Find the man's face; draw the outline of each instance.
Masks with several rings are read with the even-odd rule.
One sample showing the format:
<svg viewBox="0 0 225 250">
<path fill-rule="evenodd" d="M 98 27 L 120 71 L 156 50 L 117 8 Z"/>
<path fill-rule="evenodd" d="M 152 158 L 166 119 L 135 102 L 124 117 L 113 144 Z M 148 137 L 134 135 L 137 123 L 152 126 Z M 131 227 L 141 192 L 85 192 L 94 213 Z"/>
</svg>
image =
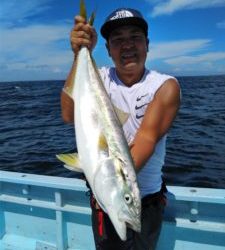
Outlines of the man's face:
<svg viewBox="0 0 225 250">
<path fill-rule="evenodd" d="M 109 54 L 112 58 L 118 71 L 123 72 L 141 70 L 145 67 L 145 62 L 147 54 L 148 48 L 148 41 L 142 29 L 136 26 L 131 25 L 127 26 L 123 26 L 114 30 L 110 35 L 108 40 L 107 47 Z"/>
</svg>

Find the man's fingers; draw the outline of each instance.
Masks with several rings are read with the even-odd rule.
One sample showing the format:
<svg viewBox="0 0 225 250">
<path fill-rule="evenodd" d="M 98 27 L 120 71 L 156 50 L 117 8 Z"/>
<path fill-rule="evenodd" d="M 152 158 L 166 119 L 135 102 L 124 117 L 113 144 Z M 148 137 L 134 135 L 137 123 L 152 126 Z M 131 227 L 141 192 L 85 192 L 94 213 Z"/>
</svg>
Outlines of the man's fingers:
<svg viewBox="0 0 225 250">
<path fill-rule="evenodd" d="M 72 47 L 79 47 L 83 45 L 84 46 L 88 46 L 88 48 L 91 44 L 91 41 L 89 39 L 81 38 L 73 38 L 72 37 L 71 42 Z"/>
<path fill-rule="evenodd" d="M 90 39 L 90 35 L 84 31 L 83 30 L 77 31 L 72 30 L 71 35 L 71 39 L 74 38 L 81 38 Z"/>
<path fill-rule="evenodd" d="M 78 23 L 82 23 L 85 24 L 86 22 L 85 18 L 81 16 L 78 15 L 74 17 L 74 21 L 76 26 Z"/>
<path fill-rule="evenodd" d="M 70 34 L 71 47 L 76 54 L 79 50 L 81 46 L 85 46 L 89 48 L 91 50 L 95 47 L 97 40 L 97 34 L 94 28 L 90 24 L 86 23 L 86 21 L 83 17 L 79 16 L 76 16 L 75 19 L 75 25 Z"/>
</svg>

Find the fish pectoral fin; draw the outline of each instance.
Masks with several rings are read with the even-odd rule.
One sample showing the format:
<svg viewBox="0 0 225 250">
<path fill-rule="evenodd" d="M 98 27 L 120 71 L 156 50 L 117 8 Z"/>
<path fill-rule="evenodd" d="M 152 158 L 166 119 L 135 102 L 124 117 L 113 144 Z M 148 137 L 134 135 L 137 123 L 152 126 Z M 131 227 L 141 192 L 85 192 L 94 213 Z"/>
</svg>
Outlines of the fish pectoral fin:
<svg viewBox="0 0 225 250">
<path fill-rule="evenodd" d="M 83 173 L 83 170 L 80 168 L 74 167 L 76 166 L 71 166 L 64 164 L 63 166 L 67 169 L 71 171 L 73 171 L 79 173 Z"/>
<path fill-rule="evenodd" d="M 128 119 L 129 117 L 129 113 L 127 113 L 123 111 L 114 105 L 113 106 L 113 107 L 118 118 L 122 126 L 123 125 L 124 125 Z"/>
<path fill-rule="evenodd" d="M 78 154 L 76 153 L 71 153 L 67 154 L 60 154 L 56 155 L 57 158 L 64 163 L 65 163 L 64 167 L 72 171 L 79 172 L 83 172 L 83 171 L 80 165 L 80 161 L 78 157 Z"/>
<path fill-rule="evenodd" d="M 98 147 L 100 150 L 104 150 L 104 151 L 108 150 L 108 144 L 106 138 L 103 134 L 100 134 L 99 138 Z"/>
</svg>

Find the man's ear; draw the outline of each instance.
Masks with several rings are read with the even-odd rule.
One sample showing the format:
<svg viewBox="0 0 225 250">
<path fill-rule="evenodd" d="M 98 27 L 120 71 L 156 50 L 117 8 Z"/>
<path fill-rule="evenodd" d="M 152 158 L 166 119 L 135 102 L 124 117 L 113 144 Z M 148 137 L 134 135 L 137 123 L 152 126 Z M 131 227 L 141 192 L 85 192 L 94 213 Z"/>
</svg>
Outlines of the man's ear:
<svg viewBox="0 0 225 250">
<path fill-rule="evenodd" d="M 107 41 L 105 44 L 105 45 L 108 52 L 108 54 L 111 58 L 111 55 L 109 45 Z"/>
</svg>

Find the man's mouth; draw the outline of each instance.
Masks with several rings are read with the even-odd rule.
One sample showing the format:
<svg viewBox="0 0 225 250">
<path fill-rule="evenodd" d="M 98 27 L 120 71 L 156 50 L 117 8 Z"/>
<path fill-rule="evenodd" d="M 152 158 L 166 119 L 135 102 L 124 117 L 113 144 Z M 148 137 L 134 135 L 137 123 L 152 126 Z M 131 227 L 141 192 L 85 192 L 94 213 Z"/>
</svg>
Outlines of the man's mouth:
<svg viewBox="0 0 225 250">
<path fill-rule="evenodd" d="M 136 57 L 136 53 L 131 52 L 129 53 L 123 53 L 122 55 L 122 59 L 126 60 L 131 59 L 137 58 Z"/>
<path fill-rule="evenodd" d="M 127 53 L 123 53 L 121 57 L 123 63 L 127 65 L 128 64 L 132 63 L 136 63 L 137 59 L 137 54 L 133 52 L 125 52 Z"/>
</svg>

